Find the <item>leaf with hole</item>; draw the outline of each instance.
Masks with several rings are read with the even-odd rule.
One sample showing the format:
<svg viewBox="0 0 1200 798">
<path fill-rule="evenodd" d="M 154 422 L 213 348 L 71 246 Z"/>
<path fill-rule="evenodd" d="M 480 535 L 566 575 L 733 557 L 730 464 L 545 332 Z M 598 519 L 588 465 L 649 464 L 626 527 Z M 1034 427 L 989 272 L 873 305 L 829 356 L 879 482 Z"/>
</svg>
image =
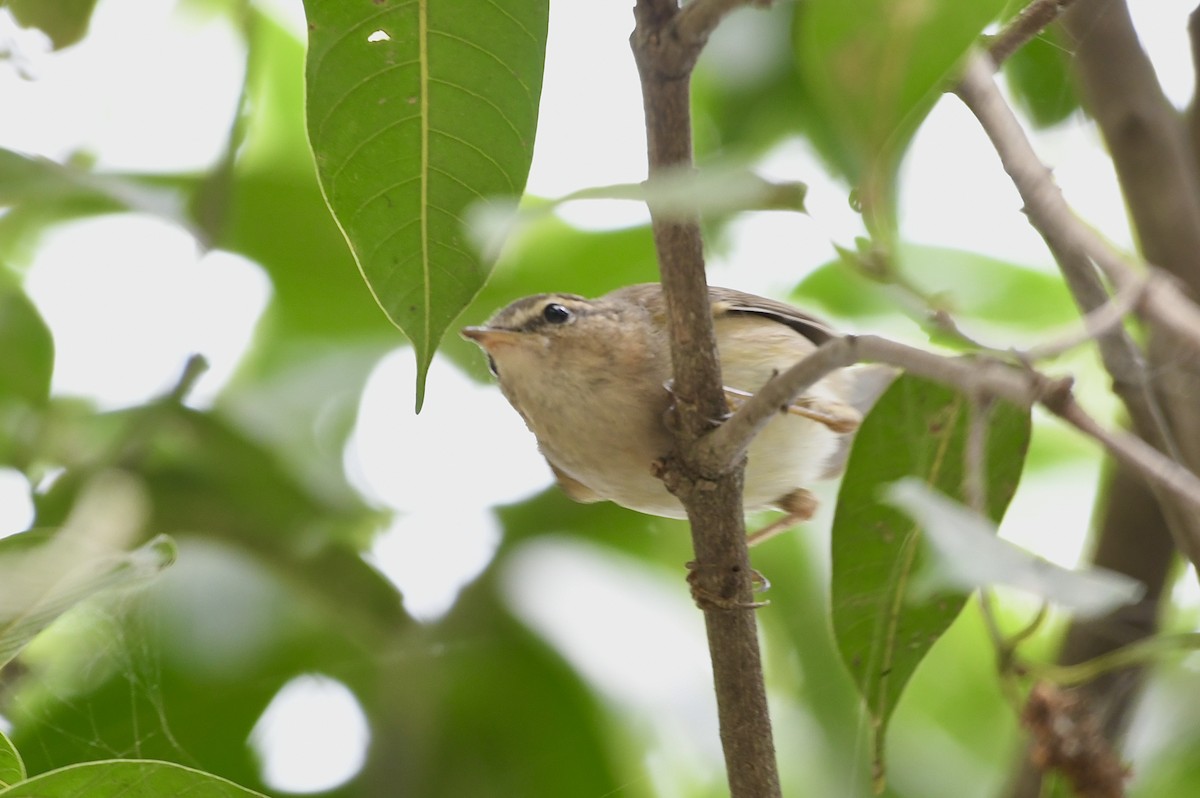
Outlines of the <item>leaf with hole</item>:
<svg viewBox="0 0 1200 798">
<path fill-rule="evenodd" d="M 863 697 L 872 721 L 874 775 L 881 784 L 884 773 L 884 740 L 888 722 L 912 674 L 936 641 L 955 619 L 968 598 L 967 590 L 947 590 L 929 596 L 914 589 L 915 576 L 922 570 L 927 554 L 921 545 L 922 527 L 886 501 L 885 487 L 904 477 L 916 477 L 961 502 L 964 495 L 965 454 L 971 404 L 965 396 L 940 384 L 903 374 L 880 400 L 858 431 L 838 498 L 832 533 L 832 621 L 840 653 Z M 1030 434 L 1030 413 L 1007 403 L 998 401 L 986 416 L 986 516 L 997 522 L 1012 499 L 1021 474 Z"/>
<path fill-rule="evenodd" d="M 484 283 L 490 266 L 474 251 L 462 226 L 467 207 L 495 196 L 513 197 L 522 194 L 531 160 L 540 96 L 548 17 L 548 0 L 517 0 L 505 3 L 464 3 L 452 0 L 349 2 L 342 0 L 307 0 L 309 50 L 306 70 L 308 131 L 324 195 L 349 242 L 362 273 L 383 311 L 412 341 L 418 361 L 417 408 L 422 404 L 426 371 L 441 336 Z"/>
</svg>

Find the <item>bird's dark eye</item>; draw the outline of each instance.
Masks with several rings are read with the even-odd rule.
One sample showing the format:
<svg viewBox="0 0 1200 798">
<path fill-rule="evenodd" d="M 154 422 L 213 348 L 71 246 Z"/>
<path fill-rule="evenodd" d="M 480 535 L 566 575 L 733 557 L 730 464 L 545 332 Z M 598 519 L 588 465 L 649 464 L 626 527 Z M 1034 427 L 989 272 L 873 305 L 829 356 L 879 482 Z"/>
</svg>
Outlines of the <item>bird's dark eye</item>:
<svg viewBox="0 0 1200 798">
<path fill-rule="evenodd" d="M 543 310 L 543 317 L 548 323 L 555 324 L 561 324 L 567 322 L 572 316 L 572 312 L 562 304 L 552 303 L 545 306 Z"/>
</svg>

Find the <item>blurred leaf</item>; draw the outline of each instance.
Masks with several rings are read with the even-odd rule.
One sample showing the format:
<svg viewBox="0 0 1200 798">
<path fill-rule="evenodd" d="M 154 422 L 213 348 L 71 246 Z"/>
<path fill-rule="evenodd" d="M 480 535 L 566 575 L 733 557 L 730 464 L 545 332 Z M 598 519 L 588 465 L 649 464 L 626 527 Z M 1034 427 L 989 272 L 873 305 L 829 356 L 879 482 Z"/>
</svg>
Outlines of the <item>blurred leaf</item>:
<svg viewBox="0 0 1200 798">
<path fill-rule="evenodd" d="M 809 118 L 812 104 L 805 100 L 803 85 L 796 78 L 790 32 L 797 3 L 776 3 L 769 6 L 736 10 L 723 19 L 706 44 L 692 78 L 692 99 L 696 146 L 699 162 L 707 162 L 709 154 L 724 158 L 757 154 L 797 131 Z"/>
<path fill-rule="evenodd" d="M 247 27 L 249 54 L 246 79 L 246 106 L 252 109 L 240 134 L 244 137 L 224 200 L 228 207 L 217 210 L 211 207 L 219 198 L 206 196 L 208 223 L 213 245 L 243 254 L 263 266 L 272 281 L 273 295 L 268 312 L 257 334 L 251 361 L 240 370 L 242 379 L 277 370 L 297 368 L 316 348 L 344 343 L 348 338 L 364 338 L 392 347 L 400 338 L 378 311 L 367 287 L 355 275 L 354 260 L 321 195 L 304 130 L 303 95 L 304 45 L 274 20 L 251 10 Z"/>
<path fill-rule="evenodd" d="M 51 332 L 34 305 L 18 287 L 6 285 L 3 274 L 0 274 L 0 406 L 15 399 L 33 406 L 43 405 L 49 398 L 54 361 L 54 343 Z"/>
<path fill-rule="evenodd" d="M 609 719 L 594 695 L 560 656 L 507 613 L 494 569 L 464 592 L 449 617 L 412 642 L 387 676 L 387 704 L 400 708 L 390 714 L 395 727 L 387 730 L 419 766 L 398 769 L 385 757 L 372 759 L 363 775 L 362 795 L 411 795 L 426 798 L 509 798 L 513 796 L 553 796 L 648 795 L 648 788 L 631 782 L 615 763 Z"/>
<path fill-rule="evenodd" d="M 699 214 L 707 221 L 713 217 L 751 210 L 786 210 L 804 212 L 807 187 L 804 183 L 768 181 L 747 168 L 729 163 L 722 163 L 700 169 L 669 170 L 644 182 L 588 187 L 551 200 L 520 203 L 515 199 L 510 203 L 494 200 L 472 204 L 466 211 L 466 223 L 473 245 L 493 260 L 511 235 L 547 216 L 565 203 L 589 200 L 619 200 L 645 203 L 661 218 L 689 218 Z"/>
<path fill-rule="evenodd" d="M 63 214 L 80 215 L 128 210 L 152 214 L 187 227 L 184 199 L 179 189 L 186 181 L 163 177 L 144 178 L 139 176 L 95 173 L 77 164 L 63 165 L 45 158 L 23 155 L 0 147 L 0 207 L 35 203 L 64 208 Z"/>
<path fill-rule="evenodd" d="M 162 798 L 166 796 L 184 796 L 191 798 L 264 798 L 261 794 L 246 789 L 224 779 L 173 763 L 131 760 L 111 760 L 75 765 L 40 775 L 0 791 L 0 798 L 103 798 Z"/>
<path fill-rule="evenodd" d="M 87 32 L 96 0 L 5 0 L 0 5 L 8 5 L 15 20 L 23 27 L 40 29 L 49 37 L 55 49 L 61 49 L 80 41 Z"/>
<path fill-rule="evenodd" d="M 345 447 L 356 422 L 362 393 L 367 379 L 386 350 L 385 346 L 370 342 L 318 349 L 309 346 L 304 353 L 297 352 L 287 364 L 252 379 L 237 380 L 225 388 L 218 401 L 219 414 L 236 422 L 241 433 L 264 449 L 273 452 L 280 462 L 312 493 L 329 498 L 332 503 L 356 504 L 361 499 L 347 481 L 345 470 Z"/>
<path fill-rule="evenodd" d="M 387 316 L 410 337 L 418 363 L 417 408 L 422 404 L 426 371 L 443 332 L 482 287 L 490 264 L 481 263 L 464 240 L 462 221 L 467 206 L 495 195 L 517 196 L 522 194 L 531 160 L 541 89 L 548 11 L 546 0 L 518 0 L 503 7 L 440 0 L 424 3 L 346 3 L 339 0 L 307 0 L 310 46 L 306 73 L 308 128 L 325 196 L 348 239 L 367 283 Z"/>
<path fill-rule="evenodd" d="M 973 318 L 1043 333 L 1049 328 L 1078 321 L 1078 313 L 1060 276 L 967 251 L 923 245 L 901 244 L 893 264 L 901 279 L 935 301 L 937 309 L 946 311 L 955 317 Z M 797 301 L 818 304 L 831 314 L 845 318 L 866 318 L 891 314 L 898 308 L 912 307 L 912 300 L 901 295 L 896 287 L 871 277 L 860 267 L 843 258 L 820 266 L 799 284 L 792 295 Z M 918 308 L 923 312 L 934 308 Z"/>
<path fill-rule="evenodd" d="M 24 765 L 18 752 L 6 735 L 0 730 L 0 789 L 23 780 L 26 774 Z"/>
<path fill-rule="evenodd" d="M 138 484 L 129 477 L 111 473 L 99 476 L 88 484 L 63 528 L 53 533 L 40 529 L 0 539 L 0 667 L 13 659 L 33 638 L 59 616 L 79 602 L 105 589 L 141 584 L 171 564 L 175 557 L 174 544 L 163 535 L 128 553 L 121 549 L 137 534 L 145 518 L 145 499 Z"/>
<path fill-rule="evenodd" d="M 1049 127 L 1064 121 L 1082 106 L 1070 74 L 1072 54 L 1064 44 L 1062 35 L 1058 26 L 1050 26 L 1014 53 L 1004 64 L 1003 70 L 1016 103 L 1030 118 L 1037 127 Z"/>
<path fill-rule="evenodd" d="M 840 160 L 848 178 L 855 184 L 869 231 L 889 231 L 894 224 L 894 178 L 901 158 L 918 127 L 940 96 L 959 61 L 1004 5 L 1004 0 L 908 0 L 811 0 L 798 8 L 795 29 L 796 62 L 818 110 L 844 139 L 846 157 Z"/>
<path fill-rule="evenodd" d="M 963 497 L 964 451 L 970 405 L 966 398 L 945 386 L 910 375 L 902 375 L 879 401 L 858 432 L 839 494 L 832 535 L 832 620 L 839 648 L 872 716 L 873 766 L 877 781 L 884 776 L 884 738 L 891 715 L 917 665 L 958 614 L 968 594 L 948 591 L 919 598 L 913 595 L 913 579 L 925 560 L 921 528 L 883 500 L 883 487 L 906 476 L 917 477 L 953 497 Z M 998 522 L 1012 497 L 1020 477 L 1030 433 L 1029 413 L 999 401 L 987 417 L 986 469 L 988 489 L 987 516 Z"/>
<path fill-rule="evenodd" d="M 926 570 L 915 575 L 911 588 L 913 596 L 926 598 L 944 591 L 959 591 L 998 585 L 1014 587 L 1073 611 L 1079 617 L 1091 618 L 1140 600 L 1146 591 L 1142 583 L 1123 574 L 1100 568 L 1079 571 L 1063 568 L 996 536 L 996 525 L 912 477 L 906 477 L 889 486 L 885 493 L 887 500 L 910 516 L 920 527 L 933 556 L 926 560 Z"/>
</svg>

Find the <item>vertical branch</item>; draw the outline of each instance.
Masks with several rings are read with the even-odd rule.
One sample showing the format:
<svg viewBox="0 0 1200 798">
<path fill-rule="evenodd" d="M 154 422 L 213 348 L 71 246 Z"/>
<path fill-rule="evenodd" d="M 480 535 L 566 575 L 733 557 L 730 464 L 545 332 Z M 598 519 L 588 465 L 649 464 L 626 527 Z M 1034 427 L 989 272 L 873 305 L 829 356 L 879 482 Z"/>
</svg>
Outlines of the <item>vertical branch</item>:
<svg viewBox="0 0 1200 798">
<path fill-rule="evenodd" d="M 697 218 L 664 217 L 650 208 L 667 312 L 674 376 L 676 452 L 663 466 L 663 479 L 683 502 L 691 525 L 695 559 L 689 581 L 705 617 L 728 781 L 733 798 L 776 798 L 781 795 L 762 670 L 742 506 L 742 466 L 723 473 L 705 473 L 697 464 L 694 443 L 727 413 L 706 282 L 700 228 Z M 637 0 L 631 44 L 641 78 L 647 131 L 650 176 L 693 167 L 690 108 L 690 75 L 708 35 L 724 13 L 740 3 L 727 0 L 695 0 L 682 12 L 675 0 Z"/>
</svg>

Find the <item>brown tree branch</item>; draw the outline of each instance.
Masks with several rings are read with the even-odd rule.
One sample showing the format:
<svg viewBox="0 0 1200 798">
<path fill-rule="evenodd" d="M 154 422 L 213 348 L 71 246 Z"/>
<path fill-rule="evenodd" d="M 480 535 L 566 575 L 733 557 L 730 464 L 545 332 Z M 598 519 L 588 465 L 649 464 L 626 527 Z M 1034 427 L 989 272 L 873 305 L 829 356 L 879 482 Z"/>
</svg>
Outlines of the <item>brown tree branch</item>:
<svg viewBox="0 0 1200 798">
<path fill-rule="evenodd" d="M 1057 258 L 1081 306 L 1088 311 L 1108 300 L 1108 292 L 1098 283 L 1092 263 L 1098 266 L 1121 288 L 1141 280 L 1133 266 L 1074 215 L 1035 152 L 1011 109 L 1001 97 L 992 78 L 993 67 L 985 57 L 971 58 L 957 89 L 958 95 L 979 119 L 1025 203 L 1025 212 Z M 1127 373 L 1141 359 L 1129 341 L 1113 337 L 1101 353 L 1121 358 L 1121 365 L 1114 364 L 1114 387 L 1120 391 L 1140 432 L 1164 451 L 1171 451 L 1170 433 L 1164 429 L 1145 378 Z M 1167 303 L 1189 334 L 1175 337 L 1184 346 L 1200 353 L 1200 310 L 1179 294 L 1173 285 L 1159 280 L 1147 286 L 1141 308 L 1154 324 L 1174 335 L 1178 329 L 1165 323 Z M 1183 506 L 1166 496 L 1166 513 L 1177 548 L 1193 562 L 1200 562 L 1200 516 L 1183 511 Z M 1196 315 L 1195 327 L 1192 320 L 1177 316 Z M 1112 336 L 1123 336 L 1123 331 L 1116 329 Z"/>
<path fill-rule="evenodd" d="M 1085 101 L 1107 140 L 1142 249 L 1147 258 L 1183 280 L 1197 293 L 1197 238 L 1200 222 L 1195 162 L 1198 145 L 1195 102 L 1192 109 L 1193 141 L 1189 147 L 1179 117 L 1166 99 L 1146 55 L 1139 44 L 1123 1 L 1094 0 L 1076 5 L 1063 19 L 1064 26 L 1074 41 L 1075 63 Z M 1121 608 L 1103 619 L 1071 624 L 1060 658 L 1064 663 L 1078 662 L 1154 632 L 1160 594 L 1164 591 L 1172 559 L 1171 539 L 1195 538 L 1196 519 L 1153 492 L 1136 468 L 1119 464 L 1106 488 L 1094 563 L 1138 577 L 1147 587 L 1147 595 L 1139 605 Z M 1144 438 L 1196 468 L 1199 417 L 1193 400 L 1179 401 L 1198 385 L 1184 364 L 1195 359 L 1199 315 L 1177 286 L 1159 283 L 1145 294 L 1140 309 L 1151 325 L 1150 365 L 1157 382 L 1145 381 L 1137 393 L 1143 404 L 1126 400 L 1134 427 Z M 1083 688 L 1088 703 L 1099 714 L 1107 738 L 1116 739 L 1122 730 L 1141 675 L 1137 668 L 1099 679 Z M 1120 290 L 1132 284 L 1138 270 L 1086 228 L 1074 241 Z M 1011 793 L 1016 796 L 1039 796 L 1041 775 L 1027 760 Z M 1106 362 L 1120 391 L 1121 376 L 1102 347 Z M 1089 298 L 1078 290 L 1078 281 L 1071 285 L 1083 308 Z M 1190 26 L 1195 51 L 1198 26 L 1194 14 Z"/>
<path fill-rule="evenodd" d="M 1129 467 L 1171 499 L 1172 503 L 1190 516 L 1200 518 L 1200 478 L 1135 435 L 1106 429 L 1079 407 L 1071 392 L 1069 379 L 1054 379 L 1031 369 L 1018 369 L 990 358 L 945 356 L 872 335 L 837 337 L 823 344 L 811 355 L 769 382 L 735 412 L 726 422 L 703 437 L 695 446 L 695 460 L 706 473 L 718 473 L 740 458 L 759 429 L 811 385 L 830 372 L 860 362 L 884 363 L 954 387 L 968 396 L 1002 398 L 1025 408 L 1038 403 L 1079 431 L 1101 444 L 1116 461 Z"/>
<path fill-rule="evenodd" d="M 781 795 L 758 642 L 753 586 L 744 526 L 741 467 L 711 475 L 698 468 L 692 452 L 694 442 L 727 412 L 705 277 L 702 240 L 697 219 L 657 213 L 650 207 L 667 311 L 674 376 L 676 454 L 663 465 L 663 480 L 680 498 L 689 513 L 695 558 L 689 580 L 705 616 L 728 782 L 733 798 L 776 798 Z M 726 0 L 695 0 L 682 13 L 675 0 L 637 0 L 631 44 L 641 79 L 646 120 L 650 176 L 692 167 L 690 74 L 705 42 L 720 18 L 739 3 Z"/>
</svg>

